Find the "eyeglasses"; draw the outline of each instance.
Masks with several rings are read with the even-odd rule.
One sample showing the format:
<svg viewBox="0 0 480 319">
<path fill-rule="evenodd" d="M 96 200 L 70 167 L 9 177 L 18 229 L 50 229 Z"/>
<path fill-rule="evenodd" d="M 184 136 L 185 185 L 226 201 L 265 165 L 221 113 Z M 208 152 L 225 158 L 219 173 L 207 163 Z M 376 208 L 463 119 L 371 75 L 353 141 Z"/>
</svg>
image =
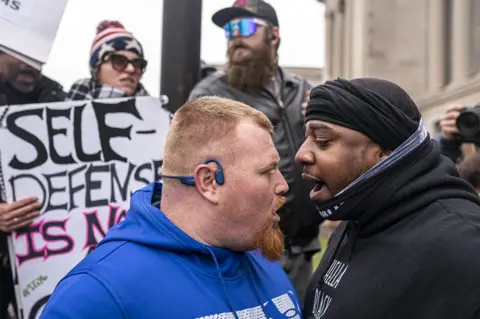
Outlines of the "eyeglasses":
<svg viewBox="0 0 480 319">
<path fill-rule="evenodd" d="M 267 24 L 265 21 L 255 18 L 243 18 L 239 19 L 233 20 L 227 23 L 224 27 L 226 37 L 229 41 L 238 31 L 238 36 L 245 37 L 251 36 L 256 33 L 258 25 L 267 26 Z"/>
<path fill-rule="evenodd" d="M 137 73 L 143 73 L 145 70 L 147 65 L 147 61 L 141 58 L 128 59 L 126 56 L 119 54 L 112 54 L 105 56 L 104 61 L 105 62 L 111 62 L 112 66 L 115 70 L 119 72 L 123 72 L 127 67 L 130 63 L 132 65 Z"/>
</svg>

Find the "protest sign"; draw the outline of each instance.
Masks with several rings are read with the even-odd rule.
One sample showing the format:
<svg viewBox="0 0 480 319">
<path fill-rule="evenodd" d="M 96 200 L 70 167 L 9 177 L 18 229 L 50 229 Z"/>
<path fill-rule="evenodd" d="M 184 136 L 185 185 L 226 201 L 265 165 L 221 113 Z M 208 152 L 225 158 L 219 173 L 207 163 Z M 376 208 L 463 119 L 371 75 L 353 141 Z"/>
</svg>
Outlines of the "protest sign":
<svg viewBox="0 0 480 319">
<path fill-rule="evenodd" d="M 133 192 L 158 178 L 159 170 L 162 164 L 163 149 L 170 121 L 170 114 L 162 108 L 160 100 L 156 98 L 144 97 L 135 99 L 88 101 L 77 101 L 4 107 L 0 108 L 1 127 L 0 136 L 1 183 L 7 200 L 12 201 L 36 195 L 42 203 L 41 214 L 30 226 L 13 234 L 10 239 L 12 263 L 15 267 L 18 300 L 22 309 L 21 318 L 38 318 L 55 286 L 61 278 L 93 249 L 111 227 L 123 220 L 129 207 L 129 200 Z"/>
<path fill-rule="evenodd" d="M 9 53 L 36 68 L 38 68 L 46 62 L 50 53 L 58 28 L 68 0 L 0 0 L 0 49 Z"/>
</svg>

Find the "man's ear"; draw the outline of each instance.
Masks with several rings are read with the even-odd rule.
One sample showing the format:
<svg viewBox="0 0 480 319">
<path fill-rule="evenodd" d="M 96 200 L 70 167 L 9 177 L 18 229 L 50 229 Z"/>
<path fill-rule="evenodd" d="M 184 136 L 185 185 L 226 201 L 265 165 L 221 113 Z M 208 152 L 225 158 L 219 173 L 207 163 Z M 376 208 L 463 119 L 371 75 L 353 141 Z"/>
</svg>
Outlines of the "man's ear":
<svg viewBox="0 0 480 319">
<path fill-rule="evenodd" d="M 372 167 L 384 159 L 392 153 L 392 151 L 383 149 L 382 147 L 375 143 L 371 142 L 369 144 L 364 150 L 366 154 L 367 163 L 369 167 Z"/>
<path fill-rule="evenodd" d="M 213 162 L 208 164 L 202 164 L 197 166 L 194 172 L 195 186 L 200 195 L 205 199 L 213 204 L 218 204 L 219 200 L 219 194 L 218 190 L 219 186 L 215 179 L 215 175 L 217 167 Z"/>
<path fill-rule="evenodd" d="M 390 150 L 381 149 L 380 156 L 379 154 L 379 159 L 380 161 L 384 159 L 390 155 L 391 155 L 392 151 Z"/>
<path fill-rule="evenodd" d="M 272 28 L 272 34 L 271 41 L 273 46 L 276 46 L 280 40 L 279 29 L 280 28 L 275 26 L 273 27 Z"/>
</svg>

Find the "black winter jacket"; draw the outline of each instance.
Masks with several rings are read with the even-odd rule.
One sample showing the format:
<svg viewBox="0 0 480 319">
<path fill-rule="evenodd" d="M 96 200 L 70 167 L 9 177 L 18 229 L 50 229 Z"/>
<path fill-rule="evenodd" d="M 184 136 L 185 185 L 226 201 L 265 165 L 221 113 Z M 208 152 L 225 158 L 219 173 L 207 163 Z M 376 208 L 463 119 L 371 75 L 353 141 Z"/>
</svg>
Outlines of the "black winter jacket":
<svg viewBox="0 0 480 319">
<path fill-rule="evenodd" d="M 453 163 L 445 157 L 440 155 L 440 146 L 434 141 L 427 141 L 424 147 L 402 166 L 389 170 L 371 193 L 365 192 L 373 204 L 364 211 L 350 211 L 361 217 L 342 222 L 332 237 L 324 256 L 312 279 L 305 298 L 304 318 L 341 319 L 480 319 L 480 197 L 468 183 L 460 179 Z"/>
</svg>

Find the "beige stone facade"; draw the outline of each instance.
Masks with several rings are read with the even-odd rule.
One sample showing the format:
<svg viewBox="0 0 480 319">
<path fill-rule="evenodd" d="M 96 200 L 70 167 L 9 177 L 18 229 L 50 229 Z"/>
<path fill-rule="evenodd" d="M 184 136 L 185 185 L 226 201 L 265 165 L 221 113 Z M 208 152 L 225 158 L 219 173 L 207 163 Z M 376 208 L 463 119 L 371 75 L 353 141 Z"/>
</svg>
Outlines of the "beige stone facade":
<svg viewBox="0 0 480 319">
<path fill-rule="evenodd" d="M 379 77 L 398 83 L 410 93 L 421 109 L 426 127 L 432 132 L 439 130 L 436 124 L 446 108 L 453 104 L 474 105 L 480 101 L 480 0 L 322 0 L 325 4 L 326 42 L 326 63 L 324 73 L 325 80 L 340 77 L 348 78 L 363 77 Z"/>
</svg>

